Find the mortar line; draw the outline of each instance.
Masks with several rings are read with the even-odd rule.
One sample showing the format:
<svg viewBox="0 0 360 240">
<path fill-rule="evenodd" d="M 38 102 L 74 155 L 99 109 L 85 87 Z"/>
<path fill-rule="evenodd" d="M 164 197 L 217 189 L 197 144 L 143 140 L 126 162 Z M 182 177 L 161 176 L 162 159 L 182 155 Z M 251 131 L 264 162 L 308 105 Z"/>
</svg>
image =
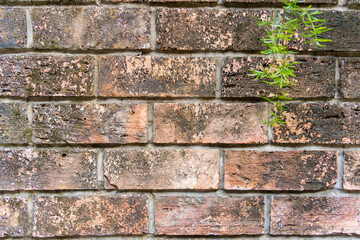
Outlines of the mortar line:
<svg viewBox="0 0 360 240">
<path fill-rule="evenodd" d="M 156 26 L 156 9 L 152 8 L 150 8 L 150 44 L 151 50 L 156 50 L 156 41 L 157 37 Z"/>
<path fill-rule="evenodd" d="M 340 81 L 340 73 L 339 64 L 339 60 L 337 57 L 335 60 L 335 94 L 334 99 L 337 100 L 341 98 L 340 89 L 340 85 L 339 87 Z"/>
<path fill-rule="evenodd" d="M 224 149 L 219 149 L 219 189 L 224 189 L 225 187 L 225 160 L 225 153 Z"/>
<path fill-rule="evenodd" d="M 99 96 L 99 57 L 100 56 L 96 55 L 94 57 L 94 75 L 93 79 L 94 83 L 94 94 L 95 98 L 98 98 Z"/>
<path fill-rule="evenodd" d="M 338 162 L 337 169 L 338 167 L 337 177 L 337 181 L 335 187 L 336 189 L 340 189 L 340 190 L 344 189 L 343 186 L 344 168 L 345 161 L 344 157 L 344 153 L 345 154 L 343 149 L 342 149 L 338 151 Z"/>
<path fill-rule="evenodd" d="M 33 233 L 34 229 L 34 211 L 34 197 L 31 192 L 28 197 L 28 214 L 29 220 L 28 218 L 29 230 L 29 236 L 31 237 Z"/>
<path fill-rule="evenodd" d="M 29 8 L 26 8 L 25 11 L 26 15 L 27 37 L 27 41 L 26 46 L 27 48 L 31 48 L 33 44 L 33 34 L 32 23 L 31 12 Z"/>
<path fill-rule="evenodd" d="M 222 68 L 224 64 L 225 58 L 223 57 L 216 57 L 216 64 L 215 81 L 215 95 L 216 99 L 221 99 L 222 95 Z"/>
<path fill-rule="evenodd" d="M 148 102 L 147 119 L 147 142 L 148 142 L 147 146 L 151 148 L 154 146 L 154 126 L 154 103 L 152 102 Z"/>
<path fill-rule="evenodd" d="M 27 105 L 27 111 L 28 125 L 28 129 L 32 130 L 30 132 L 26 132 L 26 134 L 29 134 L 29 139 L 28 143 L 29 141 L 29 146 L 32 146 L 33 145 L 32 138 L 33 132 L 32 128 L 33 122 L 33 105 L 30 101 Z"/>
<path fill-rule="evenodd" d="M 272 195 L 265 195 L 264 200 L 264 234 L 270 234 L 271 218 L 271 209 Z"/>
<path fill-rule="evenodd" d="M 155 234 L 156 232 L 155 214 L 155 208 L 156 202 L 155 197 L 151 192 L 149 195 L 148 212 L 149 229 L 148 230 L 150 234 Z"/>
<path fill-rule="evenodd" d="M 98 153 L 97 162 L 97 185 L 98 189 L 104 189 L 104 149 L 100 149 Z"/>
</svg>

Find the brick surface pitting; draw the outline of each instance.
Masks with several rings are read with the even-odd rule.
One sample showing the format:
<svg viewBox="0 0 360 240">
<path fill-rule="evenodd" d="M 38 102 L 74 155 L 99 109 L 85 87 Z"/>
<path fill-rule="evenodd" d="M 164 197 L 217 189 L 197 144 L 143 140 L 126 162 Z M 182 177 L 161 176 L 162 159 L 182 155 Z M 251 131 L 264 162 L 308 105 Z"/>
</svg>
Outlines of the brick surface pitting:
<svg viewBox="0 0 360 240">
<path fill-rule="evenodd" d="M 343 98 L 360 98 L 360 58 L 342 58 L 344 59 L 340 59 L 340 92 Z"/>
<path fill-rule="evenodd" d="M 0 23 L 1 27 L 0 40 L 0 48 L 22 48 L 26 47 L 27 41 L 27 33 L 26 20 L 25 9 L 13 8 L 6 8 L 0 7 Z"/>
<path fill-rule="evenodd" d="M 147 104 L 100 104 L 91 103 L 87 104 L 34 104 L 33 109 L 34 118 L 33 123 L 33 141 L 37 143 L 131 143 L 145 143 L 147 140 Z"/>
<path fill-rule="evenodd" d="M 111 97 L 215 97 L 215 59 L 209 58 L 153 57 L 110 56 L 106 56 L 99 59 L 100 68 L 99 91 L 100 96 Z"/>
<path fill-rule="evenodd" d="M 267 115 L 267 108 L 265 104 L 237 103 L 229 103 L 215 104 L 211 103 L 191 104 L 156 103 L 154 107 L 154 121 L 155 143 L 222 143 L 233 144 L 237 143 L 246 144 L 257 144 L 266 143 L 268 139 L 267 133 L 267 129 L 261 122 Z"/>
<path fill-rule="evenodd" d="M 272 203 L 271 214 L 272 223 L 270 233 L 276 235 L 322 235 L 345 234 L 360 234 L 359 222 L 360 202 L 360 198 L 356 197 L 337 197 L 285 196 L 275 196 Z"/>
<path fill-rule="evenodd" d="M 105 151 L 104 162 L 105 177 L 108 181 L 105 186 L 107 188 L 130 189 L 216 189 L 219 185 L 219 150 L 114 150 L 114 151 Z"/>
<path fill-rule="evenodd" d="M 0 237 L 21 237 L 27 235 L 30 228 L 28 225 L 28 206 L 26 198 L 20 197 L 0 197 Z"/>
<path fill-rule="evenodd" d="M 270 13 L 264 10 L 245 10 L 223 9 L 169 9 L 157 9 L 156 16 L 157 48 L 164 50 L 232 50 L 236 51 L 243 50 L 253 50 L 262 48 L 260 37 L 264 36 L 265 32 L 263 28 L 256 26 L 257 20 L 253 17 L 264 18 L 269 17 Z"/>
<path fill-rule="evenodd" d="M 234 151 L 228 150 L 225 156 L 225 189 L 232 190 L 283 190 L 292 191 L 315 190 L 325 189 L 335 184 L 337 176 L 337 151 L 293 151 L 279 152 L 247 151 Z"/>
<path fill-rule="evenodd" d="M 140 196 L 93 196 L 89 197 L 41 196 L 35 197 L 35 211 L 34 215 L 35 223 L 33 236 L 38 237 L 77 236 L 100 235 L 117 235 L 121 234 L 126 235 L 147 233 L 148 221 L 147 198 Z"/>
<path fill-rule="evenodd" d="M 271 85 L 265 83 L 262 81 L 269 81 L 269 79 L 255 79 L 254 77 L 247 75 L 251 73 L 248 69 L 260 70 L 260 62 L 265 67 L 273 62 L 270 59 L 257 57 L 244 57 L 240 58 L 230 58 L 226 60 L 222 69 L 222 98 L 259 98 L 259 95 L 269 97 L 275 96 L 278 92 L 276 88 Z M 334 97 L 335 93 L 335 58 L 311 58 L 299 57 L 294 60 L 300 62 L 294 70 L 296 77 L 292 79 L 295 85 L 285 90 L 289 93 L 289 97 L 296 98 L 327 98 Z"/>
<path fill-rule="evenodd" d="M 28 125 L 29 124 L 27 114 L 27 104 L 19 103 L 0 103 L 0 144 L 16 144 L 27 143 L 31 137 L 31 130 Z"/>
<path fill-rule="evenodd" d="M 59 56 L 24 56 L 18 55 L 16 56 L 4 56 L 0 57 L 0 64 L 2 68 L 0 70 L 0 96 L 16 96 L 20 97 L 37 96 L 67 96 L 71 97 L 84 96 L 94 96 L 94 58 L 87 56 L 81 57 Z"/>
<path fill-rule="evenodd" d="M 74 7 L 52 8 L 33 8 L 32 13 L 33 18 L 34 40 L 33 47 L 43 49 L 150 49 L 150 14 L 148 9 L 142 8 L 90 7 L 88 7 Z"/>
<path fill-rule="evenodd" d="M 350 151 L 345 151 L 345 158 L 343 184 L 344 189 L 351 190 L 360 190 L 360 151 L 352 151 L 348 150 Z"/>
<path fill-rule="evenodd" d="M 284 114 L 286 123 L 277 128 L 274 128 L 274 142 L 279 143 L 307 143 L 330 144 L 360 144 L 360 130 L 359 125 L 360 121 L 360 117 L 359 113 L 360 109 L 360 105 L 356 103 L 346 103 L 342 105 L 317 103 L 293 103 L 287 105 L 287 110 Z"/>
<path fill-rule="evenodd" d="M 243 234 L 258 235 L 263 233 L 264 229 L 264 206 L 263 197 L 190 197 L 173 196 L 169 197 L 156 197 L 156 218 L 157 234 L 174 235 L 239 235 Z"/>
<path fill-rule="evenodd" d="M 60 190 L 65 189 L 97 189 L 97 154 L 95 150 L 44 150 L 29 150 L 0 150 L 0 164 L 1 168 L 0 177 L 0 190 Z"/>
</svg>

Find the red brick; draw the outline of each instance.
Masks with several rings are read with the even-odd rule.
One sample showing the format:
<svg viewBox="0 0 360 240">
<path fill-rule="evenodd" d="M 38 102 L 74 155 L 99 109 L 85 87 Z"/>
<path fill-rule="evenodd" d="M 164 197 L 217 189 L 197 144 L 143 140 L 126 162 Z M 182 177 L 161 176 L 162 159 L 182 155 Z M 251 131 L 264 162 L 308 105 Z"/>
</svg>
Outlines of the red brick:
<svg viewBox="0 0 360 240">
<path fill-rule="evenodd" d="M 33 20 L 34 42 L 33 47 L 43 49 L 150 49 L 150 14 L 148 8 L 130 8 L 108 7 L 99 7 L 89 6 L 87 7 L 63 7 L 41 8 L 34 8 L 32 11 Z"/>
<path fill-rule="evenodd" d="M 143 143 L 147 142 L 147 104 L 103 104 L 90 103 L 86 104 L 33 104 L 33 141 L 37 143 L 78 143 L 82 144 L 91 143 Z"/>
<path fill-rule="evenodd" d="M 215 97 L 215 84 L 216 80 L 215 71 L 215 59 L 211 58 L 168 57 L 143 57 L 121 56 L 105 56 L 100 59 L 99 68 L 101 78 L 99 80 L 99 95 L 109 97 Z"/>
<path fill-rule="evenodd" d="M 157 48 L 163 50 L 232 50 L 236 51 L 243 50 L 253 50 L 263 48 L 260 38 L 265 35 L 265 30 L 257 25 L 257 21 L 255 17 L 262 18 L 269 17 L 269 12 L 265 10 L 211 9 L 183 9 L 175 8 L 173 9 L 167 8 L 158 10 L 157 9 L 156 16 Z"/>
<path fill-rule="evenodd" d="M 202 103 L 186 104 L 164 103 L 156 103 L 154 107 L 154 119 L 155 143 L 219 143 L 236 144 L 234 143 L 249 144 L 265 143 L 268 141 L 267 132 L 267 127 L 260 122 L 267 117 L 267 108 L 265 104 L 239 103 Z"/>
<path fill-rule="evenodd" d="M 232 190 L 273 190 L 292 191 L 315 190 L 325 189 L 335 184 L 337 177 L 337 151 L 297 151 L 275 152 L 251 151 L 230 151 L 226 151 L 225 174 L 225 189 Z"/>
<path fill-rule="evenodd" d="M 85 197 L 63 196 L 40 196 L 35 198 L 34 229 L 33 236 L 38 237 L 82 236 L 87 236 L 94 235 L 99 236 L 125 234 L 137 234 L 147 233 L 148 223 L 147 198 L 140 196 L 89 196 Z"/>
<path fill-rule="evenodd" d="M 62 150 L 0 150 L 0 164 L 1 168 L 0 177 L 0 190 L 49 190 L 72 189 L 95 189 L 97 186 L 97 153 L 93 150 Z"/>
<path fill-rule="evenodd" d="M 251 4 L 258 5 L 262 6 L 262 5 L 266 6 L 273 5 L 283 5 L 280 0 L 226 0 L 223 2 L 227 5 L 228 4 L 233 4 L 246 5 L 246 6 Z M 306 2 L 303 4 L 320 5 L 327 5 L 331 4 L 332 5 L 336 5 L 338 2 L 338 0 L 307 0 L 303 1 Z"/>
<path fill-rule="evenodd" d="M 28 56 L 10 55 L 0 57 L 0 76 L 2 80 L 0 83 L 0 96 L 15 96 L 19 97 L 40 96 L 93 96 L 94 86 L 93 80 L 94 76 L 94 58 L 87 56 L 76 57 L 62 56 Z"/>
<path fill-rule="evenodd" d="M 343 185 L 344 189 L 349 190 L 360 190 L 360 151 L 345 151 L 345 161 L 344 170 Z"/>
<path fill-rule="evenodd" d="M 157 232 L 158 234 L 173 235 L 239 235 L 243 234 L 248 235 L 258 235 L 263 233 L 264 227 L 264 205 L 262 197 L 182 197 L 173 196 L 169 197 L 156 197 L 156 204 L 155 217 Z"/>
<path fill-rule="evenodd" d="M 28 221 L 29 217 L 28 216 L 28 208 L 27 199 L 20 197 L 0 197 L 0 237 L 13 237 L 26 236 L 29 230 Z"/>
<path fill-rule="evenodd" d="M 345 234 L 359 234 L 360 232 L 359 216 L 360 210 L 360 197 L 326 197 L 316 196 L 312 197 L 308 196 L 275 196 L 272 204 L 271 215 L 271 234 L 278 235 L 322 235 Z"/>
<path fill-rule="evenodd" d="M 29 124 L 27 116 L 27 104 L 19 103 L 0 103 L 0 144 L 17 144 L 26 143 L 30 140 L 31 136 L 31 130 L 28 125 Z"/>
<path fill-rule="evenodd" d="M 104 163 L 105 178 L 107 180 L 105 188 L 132 189 L 216 189 L 219 185 L 219 150 L 179 150 L 161 149 L 155 150 L 137 149 L 135 150 L 114 150 L 105 152 Z"/>
<path fill-rule="evenodd" d="M 95 0 L 0 0 L 0 4 L 8 4 L 25 5 L 44 4 L 51 4 L 49 5 L 56 4 L 60 5 L 75 4 L 73 5 L 82 4 L 91 4 L 95 3 Z"/>
<path fill-rule="evenodd" d="M 340 92 L 343 98 L 360 98 L 360 58 L 342 58 L 344 59 L 340 59 Z"/>
<path fill-rule="evenodd" d="M 265 67 L 272 62 L 269 58 L 251 57 L 242 57 L 238 58 L 230 58 L 226 60 L 222 70 L 222 98 L 259 98 L 259 95 L 269 97 L 275 96 L 278 92 L 277 88 L 263 82 L 264 81 L 269 81 L 269 79 L 255 79 L 254 77 L 247 75 L 251 73 L 249 69 L 260 69 L 260 62 Z M 287 89 L 286 90 L 291 98 L 327 98 L 334 97 L 335 93 L 335 59 L 321 57 L 317 58 L 299 57 L 294 60 L 301 63 L 296 66 L 295 71 L 296 76 L 293 80 L 295 85 Z"/>
<path fill-rule="evenodd" d="M 12 8 L 0 7 L 0 24 L 1 28 L 0 41 L 0 48 L 25 48 L 27 43 L 27 35 L 26 16 L 25 9 L 17 8 Z"/>
<path fill-rule="evenodd" d="M 329 144 L 360 144 L 360 133 L 359 129 L 360 117 L 360 104 L 348 103 L 340 105 L 325 103 L 293 103 L 287 105 L 287 110 L 284 114 L 286 123 L 278 127 L 274 128 L 274 142 L 279 143 L 306 143 Z"/>
</svg>

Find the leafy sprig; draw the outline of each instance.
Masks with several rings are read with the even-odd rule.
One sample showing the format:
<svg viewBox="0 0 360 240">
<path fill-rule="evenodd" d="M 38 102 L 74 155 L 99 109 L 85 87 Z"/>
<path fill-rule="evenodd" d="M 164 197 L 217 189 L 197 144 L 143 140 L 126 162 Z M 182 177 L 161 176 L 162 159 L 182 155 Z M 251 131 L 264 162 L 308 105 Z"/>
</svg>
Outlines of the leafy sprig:
<svg viewBox="0 0 360 240">
<path fill-rule="evenodd" d="M 277 87 L 278 93 L 273 97 L 260 96 L 274 105 L 274 111 L 271 112 L 271 118 L 263 122 L 271 126 L 278 126 L 284 123 L 284 111 L 286 111 L 286 101 L 293 99 L 288 96 L 287 89 L 295 84 L 291 79 L 295 77 L 294 68 L 301 62 L 297 62 L 290 56 L 298 53 L 289 49 L 289 44 L 297 41 L 301 38 L 307 39 L 306 43 L 315 44 L 320 47 L 326 47 L 323 43 L 333 41 L 329 39 L 321 38 L 320 35 L 325 32 L 332 30 L 324 26 L 325 20 L 317 17 L 323 13 L 316 10 L 311 12 L 311 5 L 304 9 L 297 4 L 304 1 L 296 0 L 280 0 L 284 4 L 282 13 L 278 12 L 275 17 L 271 17 L 267 19 L 258 19 L 258 25 L 264 27 L 268 37 L 261 38 L 262 44 L 268 48 L 260 53 L 272 59 L 272 63 L 265 67 L 260 63 L 260 70 L 250 69 L 251 73 L 250 76 L 254 76 L 257 79 L 267 79 L 262 81 Z"/>
</svg>

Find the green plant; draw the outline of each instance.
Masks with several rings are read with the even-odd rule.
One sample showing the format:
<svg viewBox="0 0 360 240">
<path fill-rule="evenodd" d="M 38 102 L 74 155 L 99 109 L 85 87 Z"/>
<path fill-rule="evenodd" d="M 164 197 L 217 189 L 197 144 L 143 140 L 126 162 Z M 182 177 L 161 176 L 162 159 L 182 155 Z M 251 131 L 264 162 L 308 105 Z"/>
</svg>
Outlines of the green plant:
<svg viewBox="0 0 360 240">
<path fill-rule="evenodd" d="M 284 116 L 283 114 L 286 109 L 286 101 L 292 99 L 285 90 L 295 84 L 290 78 L 295 77 L 294 69 L 296 65 L 300 63 L 295 61 L 291 55 L 298 53 L 288 49 L 289 44 L 296 44 L 301 37 L 307 40 L 303 43 L 310 43 L 315 44 L 320 47 L 324 47 L 323 43 L 332 41 L 329 39 L 325 39 L 318 37 L 324 32 L 332 30 L 324 26 L 325 20 L 316 17 L 323 12 L 317 11 L 311 11 L 311 6 L 304 8 L 297 5 L 303 1 L 293 0 L 281 0 L 284 5 L 282 13 L 278 12 L 275 17 L 271 17 L 268 19 L 258 19 L 258 25 L 266 28 L 267 37 L 261 39 L 263 45 L 268 48 L 260 53 L 272 59 L 271 64 L 267 68 L 260 64 L 260 69 L 250 69 L 251 73 L 250 76 L 254 76 L 257 79 L 266 79 L 263 82 L 277 87 L 278 93 L 273 97 L 260 96 L 274 105 L 274 109 L 271 113 L 271 118 L 263 122 L 271 126 L 278 126 L 284 123 Z"/>
</svg>

